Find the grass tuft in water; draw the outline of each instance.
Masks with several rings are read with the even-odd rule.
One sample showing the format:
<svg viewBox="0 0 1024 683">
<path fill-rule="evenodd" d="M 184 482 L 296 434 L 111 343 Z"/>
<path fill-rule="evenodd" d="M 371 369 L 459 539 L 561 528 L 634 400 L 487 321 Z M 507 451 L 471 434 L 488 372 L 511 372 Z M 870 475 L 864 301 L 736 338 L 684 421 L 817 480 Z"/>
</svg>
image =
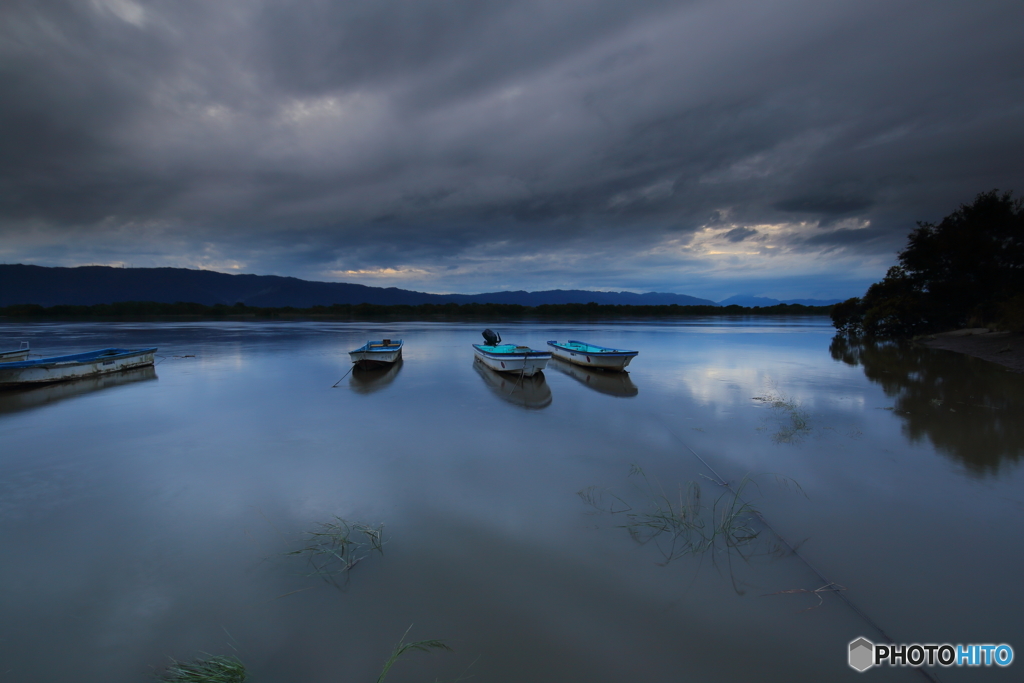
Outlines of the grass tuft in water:
<svg viewBox="0 0 1024 683">
<path fill-rule="evenodd" d="M 205 659 L 196 659 L 189 662 L 172 661 L 172 663 L 158 680 L 168 683 L 243 683 L 246 679 L 247 675 L 245 667 L 237 658 L 226 656 L 212 656 Z"/>
<path fill-rule="evenodd" d="M 760 532 L 753 528 L 757 514 L 756 509 L 742 501 L 741 493 L 750 480 L 745 478 L 736 489 L 736 493 L 726 492 L 709 503 L 705 502 L 700 483 L 691 481 L 678 485 L 676 490 L 668 494 L 659 486 L 652 483 L 639 465 L 633 464 L 629 475 L 640 479 L 633 489 L 640 501 L 633 506 L 623 498 L 606 490 L 592 486 L 577 492 L 583 501 L 601 512 L 624 515 L 626 523 L 619 526 L 625 528 L 633 540 L 642 545 L 654 543 L 664 559 L 662 566 L 685 555 L 697 555 L 716 548 L 736 549 L 748 545 L 757 539 Z"/>
<path fill-rule="evenodd" d="M 755 400 L 770 407 L 773 413 L 776 430 L 772 433 L 771 438 L 776 444 L 789 443 L 798 443 L 812 431 L 808 415 L 795 400 L 778 391 L 773 383 L 769 381 L 765 395 L 752 397 Z"/>
<path fill-rule="evenodd" d="M 385 662 L 381 672 L 377 679 L 377 683 L 382 683 L 393 665 L 405 654 L 412 651 L 429 652 L 432 650 L 453 651 L 447 644 L 440 640 L 433 639 L 406 643 L 405 638 L 413 626 L 410 626 L 400 640 L 395 646 L 391 654 Z"/>
<path fill-rule="evenodd" d="M 291 551 L 285 555 L 305 556 L 313 570 L 310 574 L 329 578 L 341 573 L 349 571 L 371 553 L 376 552 L 382 555 L 385 542 L 383 535 L 384 524 L 373 526 L 351 522 L 336 515 L 332 521 L 318 524 L 315 529 L 305 532 L 307 545 L 299 550 Z"/>
</svg>

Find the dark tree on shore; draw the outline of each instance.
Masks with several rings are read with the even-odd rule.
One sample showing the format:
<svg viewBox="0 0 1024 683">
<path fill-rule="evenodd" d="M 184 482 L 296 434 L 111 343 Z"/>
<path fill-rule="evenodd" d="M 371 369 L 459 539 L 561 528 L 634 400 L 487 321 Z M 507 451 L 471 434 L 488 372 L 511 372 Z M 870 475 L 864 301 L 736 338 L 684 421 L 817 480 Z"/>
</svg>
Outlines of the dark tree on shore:
<svg viewBox="0 0 1024 683">
<path fill-rule="evenodd" d="M 1024 315 L 1024 201 L 1012 199 L 1012 193 L 994 190 L 978 195 L 971 205 L 962 205 L 938 224 L 922 222 L 910 233 L 907 247 L 898 254 L 899 264 L 891 268 L 883 280 L 870 286 L 863 298 L 854 298 L 835 306 L 832 313 L 833 323 L 839 332 L 882 338 L 895 338 L 977 324 L 1001 321 L 1008 328 L 1020 328 Z"/>
</svg>

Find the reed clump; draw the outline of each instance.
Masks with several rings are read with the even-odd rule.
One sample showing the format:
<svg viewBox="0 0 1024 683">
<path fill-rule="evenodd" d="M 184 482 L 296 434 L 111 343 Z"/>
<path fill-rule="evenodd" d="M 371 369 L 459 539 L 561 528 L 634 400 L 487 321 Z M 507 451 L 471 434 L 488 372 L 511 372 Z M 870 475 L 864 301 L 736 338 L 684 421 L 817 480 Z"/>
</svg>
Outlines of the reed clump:
<svg viewBox="0 0 1024 683">
<path fill-rule="evenodd" d="M 733 549 L 753 543 L 761 533 L 753 527 L 758 513 L 755 508 L 742 500 L 741 494 L 749 479 L 744 479 L 734 493 L 729 491 L 708 502 L 699 483 L 692 481 L 681 483 L 670 494 L 650 480 L 639 465 L 633 463 L 629 476 L 637 478 L 633 488 L 639 501 L 632 504 L 610 491 L 592 486 L 577 492 L 584 502 L 602 512 L 615 515 L 623 515 L 626 521 L 618 527 L 626 529 L 632 539 L 641 545 L 654 544 L 662 556 L 664 565 L 685 555 L 698 555 L 716 548 Z"/>
<path fill-rule="evenodd" d="M 247 677 L 245 666 L 237 658 L 229 656 L 212 656 L 204 659 L 200 658 L 187 662 L 174 661 L 158 679 L 166 683 L 244 683 Z"/>
<path fill-rule="evenodd" d="M 328 578 L 350 571 L 354 566 L 374 552 L 383 555 L 383 547 L 386 542 L 383 537 L 384 523 L 374 526 L 356 522 L 351 522 L 339 516 L 335 516 L 331 521 L 320 523 L 313 529 L 304 533 L 307 545 L 285 555 L 305 556 L 312 570 L 311 575 L 317 575 Z"/>
<path fill-rule="evenodd" d="M 245 683 L 247 676 L 246 669 L 242 662 L 235 657 L 225 656 L 213 656 L 206 658 L 200 658 L 187 662 L 174 661 L 157 680 L 166 683 Z M 404 640 L 413 626 L 410 626 L 388 656 L 375 683 L 383 683 L 390 670 L 399 659 L 410 652 L 453 651 L 443 640 L 432 639 L 410 642 Z"/>
<path fill-rule="evenodd" d="M 403 635 L 399 642 L 395 646 L 391 654 L 387 659 L 384 664 L 381 672 L 377 679 L 377 683 L 382 683 L 393 665 L 405 654 L 416 651 L 423 652 L 429 652 L 433 650 L 438 650 L 452 652 L 452 648 L 442 641 L 435 639 L 425 640 L 406 643 L 405 638 L 412 627 L 411 625 Z"/>
<path fill-rule="evenodd" d="M 787 443 L 798 443 L 811 432 L 810 420 L 808 415 L 795 400 L 776 390 L 773 386 L 769 385 L 769 389 L 764 395 L 751 397 L 755 400 L 770 407 L 774 414 L 777 429 L 772 433 L 771 438 L 776 444 Z"/>
</svg>

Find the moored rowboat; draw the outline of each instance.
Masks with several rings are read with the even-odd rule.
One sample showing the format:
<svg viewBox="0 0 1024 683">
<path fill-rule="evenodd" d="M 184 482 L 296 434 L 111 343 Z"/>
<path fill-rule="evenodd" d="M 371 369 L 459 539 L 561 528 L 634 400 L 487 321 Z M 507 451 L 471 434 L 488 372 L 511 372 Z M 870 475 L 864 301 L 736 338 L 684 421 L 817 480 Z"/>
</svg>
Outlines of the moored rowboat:
<svg viewBox="0 0 1024 683">
<path fill-rule="evenodd" d="M 638 351 L 608 348 L 574 340 L 563 343 L 551 340 L 547 342 L 553 356 L 565 361 L 587 367 L 613 371 L 623 371 L 633 358 L 638 355 Z"/>
<path fill-rule="evenodd" d="M 27 360 L 30 351 L 29 342 L 21 342 L 21 346 L 19 349 L 6 351 L 0 351 L 0 363 Z"/>
<path fill-rule="evenodd" d="M 488 330 L 483 333 L 487 344 L 473 344 L 476 357 L 486 366 L 498 372 L 516 373 L 529 377 L 543 370 L 552 356 L 551 352 L 535 350 L 529 347 L 512 344 L 502 344 L 500 336 Z"/>
<path fill-rule="evenodd" d="M 384 339 L 377 341 L 369 341 L 361 347 L 349 353 L 351 361 L 361 367 L 379 367 L 392 364 L 402 357 L 403 340 Z"/>
<path fill-rule="evenodd" d="M 84 353 L 5 363 L 0 366 L 0 388 L 40 384 L 78 379 L 145 366 L 153 365 L 156 348 L 128 349 L 109 348 Z"/>
</svg>

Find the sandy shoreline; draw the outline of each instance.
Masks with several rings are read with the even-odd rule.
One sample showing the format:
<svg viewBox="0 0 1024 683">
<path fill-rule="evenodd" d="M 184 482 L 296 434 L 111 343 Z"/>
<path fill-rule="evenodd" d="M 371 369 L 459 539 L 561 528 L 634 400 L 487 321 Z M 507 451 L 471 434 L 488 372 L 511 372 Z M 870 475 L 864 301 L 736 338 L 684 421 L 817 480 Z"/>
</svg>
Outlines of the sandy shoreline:
<svg viewBox="0 0 1024 683">
<path fill-rule="evenodd" d="M 917 340 L 921 344 L 934 348 L 948 350 L 961 353 L 999 364 L 1014 372 L 1024 373 L 1024 335 L 1016 333 L 991 331 L 986 328 L 966 329 L 926 336 Z"/>
</svg>

